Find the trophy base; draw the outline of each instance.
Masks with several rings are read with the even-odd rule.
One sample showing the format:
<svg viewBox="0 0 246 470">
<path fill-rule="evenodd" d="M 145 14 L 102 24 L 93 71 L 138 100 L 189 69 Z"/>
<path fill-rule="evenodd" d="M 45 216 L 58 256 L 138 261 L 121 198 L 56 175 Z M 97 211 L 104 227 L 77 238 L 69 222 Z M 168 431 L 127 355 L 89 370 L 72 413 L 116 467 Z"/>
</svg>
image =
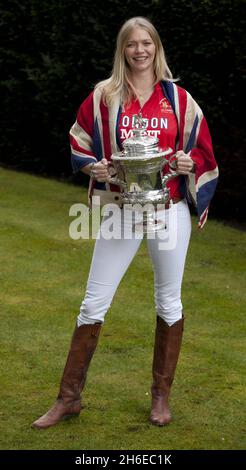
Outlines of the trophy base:
<svg viewBox="0 0 246 470">
<path fill-rule="evenodd" d="M 135 205 L 139 204 L 142 206 L 149 205 L 151 204 L 155 206 L 159 204 L 166 204 L 170 199 L 169 190 L 167 187 L 166 189 L 135 192 L 123 192 L 121 198 L 122 203 L 125 204 Z"/>
<path fill-rule="evenodd" d="M 148 234 L 157 232 L 160 230 L 166 229 L 166 223 L 158 217 L 158 213 L 155 211 L 151 213 L 143 213 L 143 218 L 140 222 L 133 223 L 133 229 L 135 233 L 137 233 Z"/>
<path fill-rule="evenodd" d="M 121 196 L 121 201 L 123 205 L 127 205 L 131 210 L 135 211 L 135 210 L 141 214 L 141 220 L 137 221 L 133 223 L 134 231 L 140 233 L 146 234 L 150 233 L 154 233 L 158 231 L 166 228 L 166 223 L 158 217 L 158 212 L 157 208 L 163 209 L 170 200 L 169 188 L 164 188 L 166 189 L 135 192 L 123 192 Z"/>
<path fill-rule="evenodd" d="M 135 233 L 141 233 L 144 235 L 149 234 L 156 233 L 161 230 L 166 229 L 166 224 L 162 222 L 157 222 L 157 223 L 152 225 L 150 224 L 143 225 L 145 224 L 139 225 L 137 224 L 134 225 L 134 229 Z"/>
</svg>

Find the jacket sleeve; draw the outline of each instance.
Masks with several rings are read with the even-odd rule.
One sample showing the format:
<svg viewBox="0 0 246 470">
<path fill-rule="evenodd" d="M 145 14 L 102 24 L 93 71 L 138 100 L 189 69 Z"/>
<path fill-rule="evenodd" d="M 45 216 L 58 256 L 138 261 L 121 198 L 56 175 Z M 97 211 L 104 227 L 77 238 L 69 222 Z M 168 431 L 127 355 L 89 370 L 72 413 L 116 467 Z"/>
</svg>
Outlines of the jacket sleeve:
<svg viewBox="0 0 246 470">
<path fill-rule="evenodd" d="M 189 118 L 187 121 L 191 123 L 190 128 L 185 130 L 189 132 L 189 136 L 185 150 L 195 162 L 195 174 L 189 174 L 186 180 L 188 197 L 196 204 L 199 220 L 198 227 L 203 228 L 207 218 L 209 206 L 217 185 L 218 179 L 218 167 L 214 155 L 211 137 L 206 120 L 200 108 L 190 95 L 188 93 L 187 105 L 187 109 L 192 117 L 191 122 Z"/>
<path fill-rule="evenodd" d="M 74 174 L 75 173 L 79 172 L 83 167 L 90 163 L 97 161 L 97 160 L 93 152 L 93 129 L 94 125 L 93 108 L 93 91 L 83 102 L 80 107 L 78 111 L 76 120 L 69 132 L 71 149 L 71 161 Z"/>
</svg>

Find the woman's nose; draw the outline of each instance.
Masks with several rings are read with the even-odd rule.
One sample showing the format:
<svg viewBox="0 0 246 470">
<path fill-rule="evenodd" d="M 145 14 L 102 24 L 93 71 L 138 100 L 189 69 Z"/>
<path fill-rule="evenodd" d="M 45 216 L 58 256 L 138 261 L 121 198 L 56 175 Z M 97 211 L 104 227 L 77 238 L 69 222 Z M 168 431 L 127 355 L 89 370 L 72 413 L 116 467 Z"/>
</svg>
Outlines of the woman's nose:
<svg viewBox="0 0 246 470">
<path fill-rule="evenodd" d="M 144 48 L 142 44 L 141 43 L 137 43 L 136 46 L 136 52 L 139 53 L 143 52 L 144 50 Z"/>
</svg>

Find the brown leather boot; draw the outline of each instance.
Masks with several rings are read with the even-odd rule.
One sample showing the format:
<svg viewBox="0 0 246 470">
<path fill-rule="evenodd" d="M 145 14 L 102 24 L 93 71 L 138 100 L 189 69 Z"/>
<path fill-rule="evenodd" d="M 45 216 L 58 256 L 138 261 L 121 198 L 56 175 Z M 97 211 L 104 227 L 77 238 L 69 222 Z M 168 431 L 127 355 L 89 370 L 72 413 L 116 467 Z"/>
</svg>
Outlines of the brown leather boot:
<svg viewBox="0 0 246 470">
<path fill-rule="evenodd" d="M 76 325 L 73 335 L 69 352 L 60 385 L 60 390 L 57 398 L 53 406 L 41 417 L 32 424 L 32 427 L 39 429 L 44 429 L 54 425 L 64 418 L 76 415 L 79 415 L 82 407 L 80 394 L 84 387 L 88 368 L 92 357 L 97 345 L 99 335 L 101 328 L 101 323 L 85 325 L 78 327 Z"/>
<path fill-rule="evenodd" d="M 151 423 L 155 425 L 162 426 L 168 424 L 171 420 L 171 414 L 168 403 L 170 391 L 173 380 L 181 346 L 183 330 L 184 317 L 175 323 L 170 327 L 158 316 L 157 318 L 154 353 L 152 372 L 153 372 L 153 382 L 151 390 L 152 394 L 152 408 L 150 418 Z"/>
</svg>

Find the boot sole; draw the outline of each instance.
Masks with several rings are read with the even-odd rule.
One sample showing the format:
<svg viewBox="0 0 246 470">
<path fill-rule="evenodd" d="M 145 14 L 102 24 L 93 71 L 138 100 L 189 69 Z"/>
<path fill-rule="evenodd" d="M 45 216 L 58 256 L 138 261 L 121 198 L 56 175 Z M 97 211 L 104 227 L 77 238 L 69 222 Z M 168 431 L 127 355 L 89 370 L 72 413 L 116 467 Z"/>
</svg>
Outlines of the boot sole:
<svg viewBox="0 0 246 470">
<path fill-rule="evenodd" d="M 156 426 L 161 427 L 166 426 L 170 424 L 171 420 L 167 422 L 163 423 L 159 422 L 160 421 L 156 421 L 149 419 L 151 420 L 149 420 L 151 424 Z"/>
<path fill-rule="evenodd" d="M 78 418 L 80 414 L 81 413 L 75 413 L 71 414 L 65 415 L 62 417 L 55 423 L 49 424 L 51 425 L 44 426 L 33 423 L 31 426 L 34 429 L 40 430 L 44 429 L 48 429 L 50 427 L 54 426 L 58 424 L 62 421 L 64 420 L 68 420 L 74 418 Z"/>
</svg>

